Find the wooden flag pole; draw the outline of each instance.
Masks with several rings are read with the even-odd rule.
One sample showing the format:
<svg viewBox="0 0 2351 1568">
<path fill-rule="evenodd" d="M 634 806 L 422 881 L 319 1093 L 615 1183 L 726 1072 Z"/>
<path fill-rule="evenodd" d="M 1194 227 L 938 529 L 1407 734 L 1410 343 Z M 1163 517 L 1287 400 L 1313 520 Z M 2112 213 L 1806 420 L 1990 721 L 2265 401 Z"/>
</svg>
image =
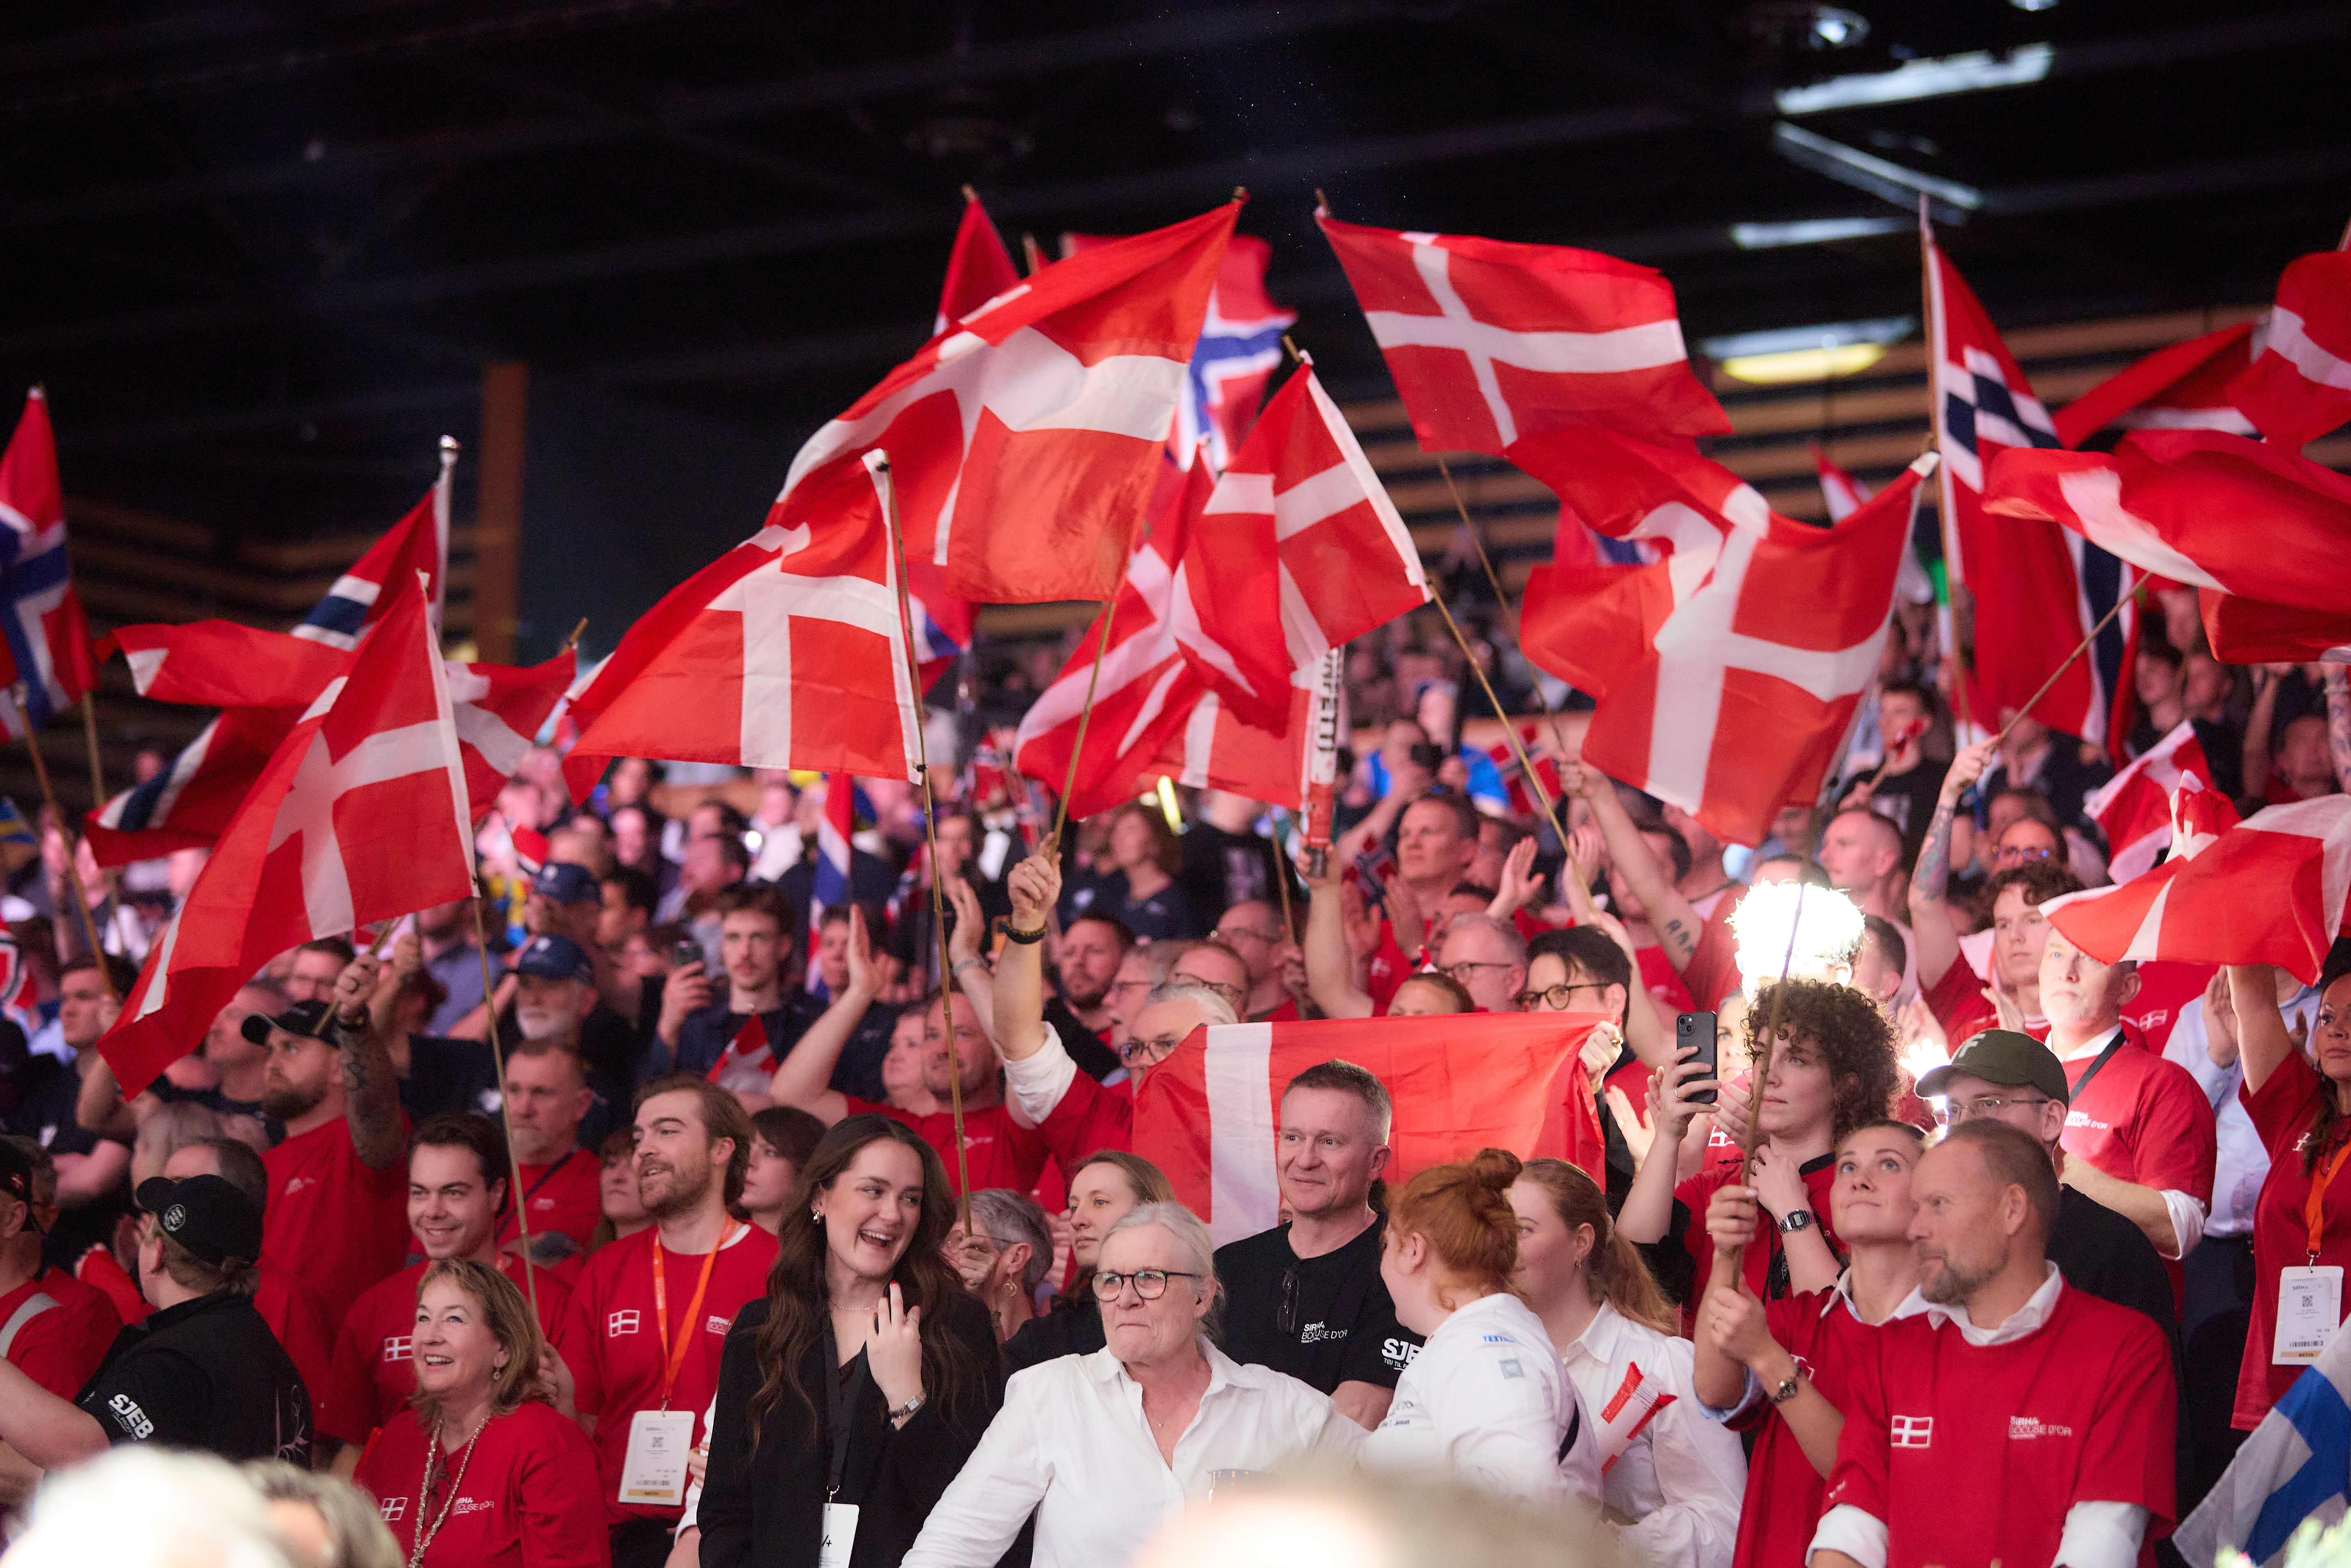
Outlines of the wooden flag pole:
<svg viewBox="0 0 2351 1568">
<path fill-rule="evenodd" d="M 92 694 L 87 687 L 80 695 L 86 743 L 93 792 L 93 812 L 102 810 L 108 799 L 103 780 L 102 763 Z M 112 932 L 119 917 L 118 899 L 110 885 L 106 891 L 104 901 L 108 930 Z"/>
<path fill-rule="evenodd" d="M 1946 469 L 1944 483 L 1938 491 L 1938 528 L 1942 538 L 1944 560 L 1944 593 L 1949 608 L 1950 646 L 1945 651 L 1950 660 L 1961 744 L 1973 727 L 1968 673 L 1959 645 L 1958 590 L 1960 579 L 1952 487 Z M 1933 234 L 1928 196 L 1922 192 L 1918 198 L 1918 225 L 1921 263 L 1921 292 L 1928 409 L 1926 450 L 1938 452 L 1941 413 L 1938 362 L 1939 321 L 1936 305 Z"/>
<path fill-rule="evenodd" d="M 883 451 L 870 451 L 863 459 L 881 494 L 895 565 L 896 594 L 916 721 L 916 762 L 930 860 L 931 901 L 939 961 L 941 1027 L 950 1062 L 950 1099 L 962 1224 L 967 1240 L 973 1235 L 959 1059 L 952 1019 L 953 982 L 945 922 L 945 903 L 935 831 L 935 801 L 927 762 L 927 711 L 914 645 L 906 578 L 904 550 L 889 460 Z M 1099 675 L 1099 650 L 1094 671 Z M 1092 682 L 1087 703 L 1092 706 Z"/>
<path fill-rule="evenodd" d="M 1434 579 L 1427 581 L 1431 602 L 1435 604 L 1493 711 L 1502 721 L 1506 738 L 1525 779 L 1529 791 L 1534 795 L 1544 815 L 1557 822 L 1563 840 L 1566 830 L 1556 804 L 1534 768 L 1516 727 L 1504 712 L 1485 673 L 1446 604 Z"/>
<path fill-rule="evenodd" d="M 116 995 L 105 961 L 105 955 L 78 871 L 78 839 L 67 830 L 67 819 L 57 800 L 36 733 L 16 686 L 7 687 L 9 702 L 26 739 L 28 749 L 45 800 L 56 819 L 65 848 L 64 873 L 106 993 L 110 998 Z"/>
<path fill-rule="evenodd" d="M 1096 652 L 1093 657 L 1063 788 L 1057 801 L 1053 826 L 1041 849 L 1048 859 L 1058 859 L 1059 841 L 1067 821 L 1071 795 L 1073 791 L 1103 659 L 1110 643 L 1118 597 L 1116 590 L 1105 603 L 1100 625 Z"/>
<path fill-rule="evenodd" d="M 485 896 L 478 885 L 470 900 L 487 1016 L 486 1037 L 490 1044 L 500 1092 L 500 1116 L 504 1128 L 509 1164 L 510 1197 L 515 1207 L 525 1270 L 525 1281 L 534 1319 L 538 1318 L 538 1302 L 524 1189 L 506 1094 L 503 1051 L 499 1037 L 495 983 L 488 955 L 482 905 Z"/>
<path fill-rule="evenodd" d="M 1996 750 L 2077 658 L 2088 651 L 2100 634 L 2126 607 L 2137 601 L 2147 589 L 2147 580 L 2143 576 L 2127 593 L 2122 594 L 2087 634 L 2056 667 L 2035 692 L 1999 732 L 1995 739 Z"/>
</svg>

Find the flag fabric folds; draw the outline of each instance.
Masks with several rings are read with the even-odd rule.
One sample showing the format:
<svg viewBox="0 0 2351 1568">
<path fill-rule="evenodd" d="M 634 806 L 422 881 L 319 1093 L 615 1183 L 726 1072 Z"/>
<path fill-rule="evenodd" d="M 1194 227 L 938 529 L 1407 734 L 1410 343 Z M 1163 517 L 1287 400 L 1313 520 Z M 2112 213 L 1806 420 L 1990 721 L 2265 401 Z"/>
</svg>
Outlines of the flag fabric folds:
<svg viewBox="0 0 2351 1568">
<path fill-rule="evenodd" d="M 2269 440 L 2292 452 L 2351 419 L 2351 250 L 2306 255 L 2287 266 L 2260 337 L 2260 350 L 2249 366 L 2228 383 L 2228 395 Z"/>
<path fill-rule="evenodd" d="M 1831 524 L 1840 523 L 1871 497 L 1872 490 L 1830 460 L 1815 443 L 1810 447 Z M 1897 582 L 1898 601 L 1925 606 L 1938 601 L 1934 581 L 1917 557 L 1915 539 L 1906 539 Z"/>
<path fill-rule="evenodd" d="M 978 197 L 968 191 L 952 248 L 933 329 L 935 339 L 973 311 L 1019 284 L 1019 277 L 1015 264 Z"/>
<path fill-rule="evenodd" d="M 66 541 L 66 521 L 53 434 L 45 394 L 38 387 L 30 392 L 0 465 L 0 685 L 22 685 L 21 699 L 32 725 L 41 727 L 94 684 L 96 666 L 83 610 L 73 586 Z M 5 713 L 5 728 L 11 737 L 23 733 L 13 707 Z"/>
<path fill-rule="evenodd" d="M 389 607 L 350 653 L 347 664 L 280 744 L 155 947 L 100 1048 L 129 1095 L 135 1095 L 171 1062 L 198 1045 L 220 1008 L 271 957 L 298 944 L 465 896 L 473 888 L 465 769 L 445 674 L 422 591 L 387 584 Z"/>
<path fill-rule="evenodd" d="M 420 572 L 426 575 L 434 621 L 438 623 L 446 590 L 450 521 L 450 490 L 456 453 L 455 443 L 444 443 L 439 476 L 423 499 L 340 577 L 291 635 L 344 651 L 354 646 L 360 635 L 382 614 L 386 591 L 402 589 Z"/>
<path fill-rule="evenodd" d="M 1522 619 L 1524 649 L 1536 664 L 1599 698 L 1582 755 L 1610 776 L 1684 807 L 1726 842 L 1759 843 L 1781 807 L 1812 802 L 1878 664 L 1918 484 L 1935 466 L 1930 455 L 1843 521 L 1824 529 L 1772 512 L 1759 493 L 1723 467 L 1687 452 L 1591 429 L 1555 433 L 1567 482 L 1562 499 L 1593 529 L 1611 539 L 1652 541 L 1668 551 L 1651 565 L 1538 568 L 1529 580 Z"/>
<path fill-rule="evenodd" d="M 2331 662 L 2351 664 L 2351 614 L 2282 606 L 2200 588 L 2198 591 L 2199 613 L 2212 653 L 2228 664 Z"/>
<path fill-rule="evenodd" d="M 1135 1094 L 1134 1149 L 1166 1173 L 1179 1199 L 1205 1220 L 1218 1245 L 1270 1228 L 1280 1223 L 1276 1168 L 1280 1103 L 1284 1088 L 1301 1071 L 1336 1058 L 1362 1066 L 1381 1080 L 1394 1100 L 1389 1183 L 1490 1146 L 1509 1149 L 1523 1157 L 1560 1156 L 1596 1174 L 1603 1154 L 1593 1093 L 1578 1054 L 1601 1015 L 1545 1013 L 1242 1024 L 1197 1030 L 1145 1079 Z"/>
<path fill-rule="evenodd" d="M 2249 435 L 2255 434 L 2252 422 L 2228 400 L 2229 381 L 2249 364 L 2253 326 L 2249 322 L 2225 328 L 2155 351 L 2083 393 L 2054 413 L 2051 425 L 2065 448 L 2077 448 L 2104 428 L 2202 428 Z"/>
<path fill-rule="evenodd" d="M 2116 883 L 2126 883 L 2151 870 L 2171 842 L 2177 797 L 2182 789 L 2210 791 L 2214 800 L 2190 807 L 2189 819 L 2232 825 L 2239 820 L 2233 806 L 2210 785 L 2212 774 L 2191 722 L 2185 720 L 2085 800 L 2085 811 L 2096 821 L 2110 846 L 2109 867 Z"/>
<path fill-rule="evenodd" d="M 2239 1549 L 2258 1568 L 2273 1568 L 2283 1561 L 2288 1541 L 2306 1520 L 2331 1526 L 2351 1511 L 2351 1333 L 2338 1328 L 2313 1365 L 2306 1367 L 2241 1445 L 2213 1489 L 2175 1531 L 2172 1541 L 2192 1568 L 2217 1568 L 2222 1548 Z"/>
</svg>

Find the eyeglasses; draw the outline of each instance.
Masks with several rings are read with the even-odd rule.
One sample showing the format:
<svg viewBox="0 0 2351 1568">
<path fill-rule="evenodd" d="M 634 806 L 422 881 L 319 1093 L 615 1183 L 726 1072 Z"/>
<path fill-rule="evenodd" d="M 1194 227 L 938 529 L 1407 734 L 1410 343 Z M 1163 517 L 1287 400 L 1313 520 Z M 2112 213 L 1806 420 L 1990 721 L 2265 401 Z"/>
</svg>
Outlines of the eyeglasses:
<svg viewBox="0 0 2351 1568">
<path fill-rule="evenodd" d="M 1175 976 L 1170 983 L 1207 989 L 1237 1006 L 1246 995 L 1243 988 L 1228 982 L 1217 982 L 1193 976 Z"/>
<path fill-rule="evenodd" d="M 1573 992 L 1585 988 L 1605 988 L 1605 982 L 1583 982 L 1552 986 L 1540 990 L 1531 989 L 1519 993 L 1514 999 L 1521 1010 L 1536 1010 L 1540 1002 L 1549 1010 L 1565 1010 L 1570 998 Z"/>
<path fill-rule="evenodd" d="M 1116 980 L 1106 989 L 1113 993 L 1122 992 L 1131 988 L 1150 988 L 1153 983 L 1148 980 Z"/>
<path fill-rule="evenodd" d="M 1997 850 L 1994 856 L 1995 864 L 2011 864 L 2030 862 L 2046 861 L 2053 858 L 2056 852 L 2049 847 L 2011 846 Z"/>
<path fill-rule="evenodd" d="M 1285 1336 L 1296 1331 L 1301 1280 L 1295 1269 L 1284 1269 L 1280 1281 L 1280 1292 L 1276 1316 L 1277 1330 Z"/>
<path fill-rule="evenodd" d="M 1476 971 L 1483 969 L 1496 969 L 1508 970 L 1517 967 L 1508 962 L 1479 961 L 1462 961 L 1447 966 L 1439 966 L 1435 970 L 1466 988 L 1472 983 Z"/>
<path fill-rule="evenodd" d="M 1946 1110 L 1946 1122 L 1954 1125 L 1974 1117 L 1997 1116 L 2002 1109 L 2010 1106 L 2031 1107 L 2044 1105 L 2053 1103 L 2048 1097 L 2010 1097 L 1991 1096 L 1966 1102 L 1957 1101 L 1949 1102 Z"/>
<path fill-rule="evenodd" d="M 1141 1060 L 1155 1065 L 1173 1053 L 1184 1037 L 1179 1035 L 1132 1039 L 1118 1048 L 1122 1061 L 1131 1065 Z"/>
<path fill-rule="evenodd" d="M 1247 927 L 1239 927 L 1228 929 L 1218 929 L 1213 934 L 1216 938 L 1229 945 L 1243 937 L 1247 937 L 1269 944 L 1277 943 L 1284 939 L 1280 932 Z"/>
<path fill-rule="evenodd" d="M 1115 1301 L 1128 1283 L 1132 1283 L 1139 1298 L 1144 1301 L 1157 1300 L 1165 1295 L 1169 1280 L 1178 1278 L 1198 1280 L 1206 1277 L 1201 1274 L 1155 1269 L 1145 1269 L 1126 1273 L 1097 1272 L 1092 1279 L 1092 1286 L 1098 1300 L 1106 1302 Z"/>
</svg>

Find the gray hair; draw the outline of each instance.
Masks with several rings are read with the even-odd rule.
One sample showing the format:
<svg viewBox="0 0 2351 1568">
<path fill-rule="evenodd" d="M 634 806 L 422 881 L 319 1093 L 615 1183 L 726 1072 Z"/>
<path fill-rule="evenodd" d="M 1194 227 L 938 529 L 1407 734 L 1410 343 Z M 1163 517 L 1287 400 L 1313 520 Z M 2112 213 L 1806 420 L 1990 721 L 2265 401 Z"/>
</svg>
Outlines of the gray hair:
<svg viewBox="0 0 2351 1568">
<path fill-rule="evenodd" d="M 30 1506 L 29 1526 L 7 1550 L 11 1568 L 76 1568 L 100 1562 L 130 1568 L 158 1568 L 170 1563 L 207 1563 L 217 1568 L 287 1568 L 289 1561 L 260 1494 L 226 1462 L 210 1455 L 168 1452 L 143 1443 L 117 1448 L 83 1464 L 51 1473 Z"/>
<path fill-rule="evenodd" d="M 1176 1201 L 1141 1204 L 1114 1221 L 1103 1236 L 1103 1245 L 1121 1232 L 1156 1226 L 1171 1235 L 1186 1256 L 1186 1271 L 1200 1276 L 1199 1294 L 1209 1302 L 1209 1311 L 1201 1327 L 1213 1337 L 1219 1329 L 1225 1291 L 1215 1267 L 1215 1245 L 1206 1224 L 1184 1205 Z"/>
<path fill-rule="evenodd" d="M 1175 1003 L 1189 1004 L 1199 1009 L 1204 1024 L 1219 1027 L 1236 1024 L 1239 1019 L 1228 999 L 1207 986 L 1185 981 L 1176 981 L 1155 985 L 1146 995 L 1144 1006 Z"/>
<path fill-rule="evenodd" d="M 266 1500 L 301 1503 L 315 1509 L 327 1529 L 329 1554 L 328 1568 L 402 1568 L 403 1556 L 372 1501 L 353 1484 L 336 1476 L 311 1472 L 277 1458 L 246 1461 L 238 1469 Z"/>
<path fill-rule="evenodd" d="M 1527 962 L 1526 942 L 1512 923 L 1484 912 L 1464 912 L 1452 916 L 1445 927 L 1444 939 L 1468 929 L 1481 929 L 1490 932 L 1502 943 L 1511 963 L 1522 966 Z"/>
<path fill-rule="evenodd" d="M 1011 1189 L 992 1188 L 973 1192 L 968 1202 L 975 1222 L 1000 1249 L 1021 1242 L 1029 1245 L 1031 1253 L 1022 1270 L 1022 1289 L 1033 1295 L 1051 1264 L 1054 1252 L 1050 1228 L 1042 1208 L 1031 1199 Z"/>
</svg>

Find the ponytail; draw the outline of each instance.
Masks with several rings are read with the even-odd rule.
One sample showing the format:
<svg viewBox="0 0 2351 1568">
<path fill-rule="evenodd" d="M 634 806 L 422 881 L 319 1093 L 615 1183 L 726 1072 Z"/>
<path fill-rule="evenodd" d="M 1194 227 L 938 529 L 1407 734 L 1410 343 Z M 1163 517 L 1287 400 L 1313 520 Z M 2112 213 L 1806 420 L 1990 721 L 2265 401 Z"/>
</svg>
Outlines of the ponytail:
<svg viewBox="0 0 2351 1568">
<path fill-rule="evenodd" d="M 1591 1228 L 1595 1240 L 1586 1265 L 1591 1293 L 1614 1309 L 1621 1316 L 1670 1336 L 1680 1333 L 1679 1314 L 1658 1286 L 1635 1245 L 1610 1220 L 1604 1189 L 1583 1169 L 1562 1160 L 1542 1157 L 1527 1163 L 1520 1177 L 1543 1188 L 1570 1235 L 1583 1226 Z"/>
</svg>

